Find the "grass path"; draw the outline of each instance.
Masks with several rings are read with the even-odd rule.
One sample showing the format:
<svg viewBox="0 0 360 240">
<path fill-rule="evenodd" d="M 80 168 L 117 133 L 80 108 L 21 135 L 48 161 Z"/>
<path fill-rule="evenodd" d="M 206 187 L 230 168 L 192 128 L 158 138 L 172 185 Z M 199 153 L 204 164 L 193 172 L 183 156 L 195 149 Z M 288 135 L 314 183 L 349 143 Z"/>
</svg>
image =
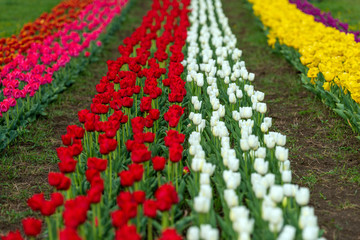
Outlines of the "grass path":
<svg viewBox="0 0 360 240">
<path fill-rule="evenodd" d="M 21 228 L 21 219 L 31 213 L 31 209 L 26 206 L 26 200 L 35 193 L 44 192 L 49 194 L 52 190 L 47 183 L 47 174 L 51 171 L 58 171 L 57 164 L 56 148 L 61 146 L 61 135 L 66 134 L 66 126 L 74 124 L 78 124 L 77 115 L 77 111 L 90 107 L 91 101 L 95 93 L 95 85 L 98 84 L 102 76 L 106 74 L 107 70 L 106 62 L 108 59 L 115 60 L 119 55 L 117 48 L 125 37 L 129 36 L 141 22 L 143 16 L 150 7 L 151 1 L 147 1 L 137 0 L 129 11 L 124 24 L 122 24 L 121 29 L 113 38 L 111 42 L 107 45 L 99 57 L 99 61 L 89 65 L 82 75 L 77 79 L 75 84 L 66 91 L 60 95 L 56 102 L 52 103 L 47 110 L 49 116 L 40 118 L 27 127 L 28 132 L 15 140 L 0 156 L 0 235 L 7 233 L 10 230 Z"/>
<path fill-rule="evenodd" d="M 315 208 L 315 212 L 318 217 L 320 227 L 325 230 L 325 238 L 330 239 L 354 239 L 354 236 L 360 236 L 360 229 L 355 226 L 360 226 L 360 189 L 360 158 L 359 141 L 354 137 L 356 136 L 344 122 L 311 93 L 302 87 L 298 72 L 282 57 L 272 52 L 271 48 L 267 46 L 266 38 L 245 0 L 230 0 L 223 4 L 224 11 L 228 18 L 231 27 L 238 40 L 238 47 L 243 50 L 243 56 L 249 70 L 256 74 L 255 83 L 256 89 L 265 92 L 265 102 L 268 103 L 269 116 L 273 117 L 275 130 L 287 135 L 287 146 L 290 150 L 289 157 L 292 161 L 293 177 L 296 183 L 311 188 L 311 203 Z"/>
</svg>

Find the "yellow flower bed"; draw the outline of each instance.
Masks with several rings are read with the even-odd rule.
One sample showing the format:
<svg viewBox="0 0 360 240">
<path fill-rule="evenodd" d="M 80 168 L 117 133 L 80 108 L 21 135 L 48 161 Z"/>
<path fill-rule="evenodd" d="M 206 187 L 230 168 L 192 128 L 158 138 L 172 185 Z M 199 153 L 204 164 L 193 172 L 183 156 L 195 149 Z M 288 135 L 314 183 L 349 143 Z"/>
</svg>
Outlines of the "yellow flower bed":
<svg viewBox="0 0 360 240">
<path fill-rule="evenodd" d="M 349 91 L 353 99 L 360 104 L 360 43 L 355 43 L 353 34 L 346 34 L 331 27 L 327 27 L 321 23 L 315 21 L 313 16 L 305 14 L 294 5 L 285 0 L 249 0 L 253 5 L 254 12 L 261 20 L 264 26 L 268 28 L 269 32 L 268 37 L 268 44 L 274 46 L 277 38 L 280 43 L 298 50 L 301 55 L 301 63 L 309 68 L 308 75 L 315 82 L 317 75 L 320 71 L 324 76 L 326 81 L 323 86 L 325 90 L 330 90 L 331 84 L 336 84 L 344 89 L 345 93 Z"/>
</svg>

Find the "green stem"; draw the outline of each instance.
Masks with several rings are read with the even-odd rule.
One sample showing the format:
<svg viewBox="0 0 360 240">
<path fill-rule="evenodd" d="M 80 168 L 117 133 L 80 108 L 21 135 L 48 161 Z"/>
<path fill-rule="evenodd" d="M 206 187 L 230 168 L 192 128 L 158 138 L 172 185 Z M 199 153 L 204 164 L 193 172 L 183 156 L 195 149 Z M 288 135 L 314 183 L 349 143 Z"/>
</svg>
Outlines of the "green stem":
<svg viewBox="0 0 360 240">
<path fill-rule="evenodd" d="M 150 218 L 148 218 L 148 228 L 147 239 L 149 240 L 153 240 L 152 225 L 152 219 Z"/>
<path fill-rule="evenodd" d="M 163 211 L 162 218 L 162 230 L 165 230 L 168 226 L 168 219 L 169 215 L 168 217 L 169 214 L 166 210 L 164 213 Z"/>
<path fill-rule="evenodd" d="M 50 217 L 45 217 L 45 219 L 47 226 L 49 236 L 49 240 L 52 240 L 53 238 L 52 226 L 51 224 Z"/>
</svg>

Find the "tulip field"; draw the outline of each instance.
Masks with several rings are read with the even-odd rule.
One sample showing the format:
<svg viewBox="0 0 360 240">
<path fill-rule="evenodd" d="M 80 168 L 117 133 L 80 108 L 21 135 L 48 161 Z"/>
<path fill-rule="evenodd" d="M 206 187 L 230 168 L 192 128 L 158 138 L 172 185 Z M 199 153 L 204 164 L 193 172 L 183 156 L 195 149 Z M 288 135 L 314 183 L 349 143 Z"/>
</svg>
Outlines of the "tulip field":
<svg viewBox="0 0 360 240">
<path fill-rule="evenodd" d="M 0 240 L 30 239 L 69 240 L 91 239 L 204 240 L 237 240 L 262 239 L 287 240 L 360 239 L 360 196 L 360 136 L 360 28 L 346 22 L 346 15 L 360 8 L 360 3 L 348 0 L 332 5 L 330 0 L 317 1 L 297 0 L 150 0 L 58 0 L 35 6 L 42 15 L 17 20 L 17 28 L 10 23 L 0 27 L 4 31 L 0 39 Z M 0 1 L 0 6 L 19 7 L 21 3 L 11 4 Z"/>
</svg>

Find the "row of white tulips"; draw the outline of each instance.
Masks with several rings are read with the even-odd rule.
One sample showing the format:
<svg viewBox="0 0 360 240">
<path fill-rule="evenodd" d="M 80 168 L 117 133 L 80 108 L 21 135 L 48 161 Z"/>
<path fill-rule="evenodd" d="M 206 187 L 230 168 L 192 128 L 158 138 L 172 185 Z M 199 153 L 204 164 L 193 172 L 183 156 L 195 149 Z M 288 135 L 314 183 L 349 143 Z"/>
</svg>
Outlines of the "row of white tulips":
<svg viewBox="0 0 360 240">
<path fill-rule="evenodd" d="M 318 239 L 319 229 L 313 207 L 307 206 L 309 199 L 309 190 L 291 183 L 292 177 L 288 155 L 288 149 L 285 148 L 286 136 L 276 132 L 268 132 L 272 125 L 272 119 L 264 116 L 268 107 L 264 102 L 264 92 L 256 91 L 251 83 L 255 78 L 254 74 L 248 72 L 245 66 L 245 62 L 241 60 L 242 51 L 236 48 L 236 38 L 232 33 L 226 17 L 223 12 L 220 0 L 192 0 L 191 5 L 192 10 L 190 18 L 191 26 L 188 32 L 187 58 L 183 63 L 187 71 L 186 79 L 194 95 L 191 100 L 193 112 L 189 116 L 196 128 L 189 138 L 192 171 L 199 174 L 198 182 L 199 186 L 198 196 L 194 200 L 194 210 L 199 214 L 207 214 L 212 209 L 213 199 L 210 177 L 217 174 L 221 174 L 225 185 L 223 192 L 217 192 L 223 196 L 227 206 L 224 215 L 228 216 L 232 224 L 232 228 L 239 240 L 243 240 L 261 237 L 266 237 L 254 234 L 254 228 L 263 228 L 266 222 L 268 230 L 262 229 L 262 233 L 267 234 L 272 233 L 272 239 L 299 239 L 314 240 Z M 206 161 L 206 154 L 201 144 L 202 136 L 209 128 L 217 148 L 212 151 L 221 153 L 222 163 L 214 163 L 222 167 L 215 172 L 215 165 Z M 219 233 L 216 226 L 212 226 L 208 223 L 200 222 L 200 226 L 193 226 L 189 228 L 187 236 L 188 240 L 205 239 L 219 239 Z M 210 115 L 205 116 L 200 112 L 206 113 L 212 111 Z M 230 131 L 227 126 L 237 126 Z M 245 200 L 238 197 L 243 193 Z M 241 186 L 241 179 L 246 182 Z"/>
</svg>

